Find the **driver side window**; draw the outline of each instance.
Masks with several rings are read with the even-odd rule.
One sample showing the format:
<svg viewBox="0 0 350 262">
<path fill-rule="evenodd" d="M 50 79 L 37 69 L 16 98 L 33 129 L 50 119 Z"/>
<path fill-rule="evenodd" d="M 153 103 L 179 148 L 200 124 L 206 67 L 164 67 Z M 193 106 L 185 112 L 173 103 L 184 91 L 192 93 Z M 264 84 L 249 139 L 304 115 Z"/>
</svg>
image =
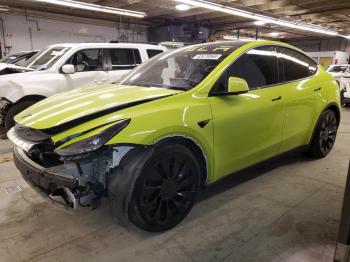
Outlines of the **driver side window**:
<svg viewBox="0 0 350 262">
<path fill-rule="evenodd" d="M 216 92 L 223 92 L 227 91 L 227 86 L 229 77 L 237 77 L 246 80 L 251 90 L 260 88 L 271 85 L 277 84 L 279 80 L 278 63 L 276 48 L 273 46 L 261 46 L 248 51 L 242 55 L 234 62 L 229 67 L 223 74 L 215 85 L 213 90 Z"/>
<path fill-rule="evenodd" d="M 75 53 L 66 63 L 66 64 L 70 64 L 74 65 L 76 73 L 77 72 L 98 71 L 102 71 L 102 50 L 98 49 L 87 49 L 85 50 L 81 50 Z"/>
</svg>

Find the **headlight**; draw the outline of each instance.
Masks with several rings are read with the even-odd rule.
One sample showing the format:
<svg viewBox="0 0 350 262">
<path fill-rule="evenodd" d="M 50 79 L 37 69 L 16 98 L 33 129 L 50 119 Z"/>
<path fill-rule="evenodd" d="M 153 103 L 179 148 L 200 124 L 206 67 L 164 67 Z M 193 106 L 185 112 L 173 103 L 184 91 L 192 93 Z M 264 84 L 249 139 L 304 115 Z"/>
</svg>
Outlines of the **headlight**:
<svg viewBox="0 0 350 262">
<path fill-rule="evenodd" d="M 85 153 L 94 151 L 100 148 L 115 135 L 121 131 L 123 129 L 130 123 L 130 119 L 126 119 L 110 127 L 98 134 L 77 142 L 67 146 L 63 148 L 56 149 L 55 152 L 60 155 L 63 156 L 70 156 Z"/>
</svg>

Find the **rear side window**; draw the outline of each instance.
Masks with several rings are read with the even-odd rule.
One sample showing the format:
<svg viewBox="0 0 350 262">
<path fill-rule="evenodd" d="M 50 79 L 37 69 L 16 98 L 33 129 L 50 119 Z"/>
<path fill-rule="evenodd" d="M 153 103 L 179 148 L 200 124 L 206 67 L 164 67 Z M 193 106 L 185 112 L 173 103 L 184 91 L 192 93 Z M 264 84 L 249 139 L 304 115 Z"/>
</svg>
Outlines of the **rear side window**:
<svg viewBox="0 0 350 262">
<path fill-rule="evenodd" d="M 277 84 L 279 80 L 278 63 L 276 48 L 273 46 L 263 46 L 252 49 L 248 51 L 237 59 L 228 69 L 221 78 L 215 87 L 216 91 L 226 91 L 227 89 L 228 77 L 238 77 L 246 80 L 248 84 L 250 89 L 255 89 L 266 86 Z"/>
<path fill-rule="evenodd" d="M 149 58 L 150 58 L 159 54 L 163 52 L 163 50 L 149 49 L 145 50 L 147 51 L 147 54 Z"/>
<path fill-rule="evenodd" d="M 140 53 L 138 49 L 124 48 L 117 48 L 115 49 L 110 49 L 110 53 L 112 70 L 123 70 L 131 69 L 142 63 Z"/>
<path fill-rule="evenodd" d="M 299 52 L 288 48 L 282 47 L 277 47 L 278 56 L 281 61 L 283 66 L 282 70 L 283 70 L 284 81 L 289 82 L 287 81 L 292 81 L 301 79 L 309 77 L 315 74 L 317 70 L 317 63 L 310 58 Z"/>
</svg>

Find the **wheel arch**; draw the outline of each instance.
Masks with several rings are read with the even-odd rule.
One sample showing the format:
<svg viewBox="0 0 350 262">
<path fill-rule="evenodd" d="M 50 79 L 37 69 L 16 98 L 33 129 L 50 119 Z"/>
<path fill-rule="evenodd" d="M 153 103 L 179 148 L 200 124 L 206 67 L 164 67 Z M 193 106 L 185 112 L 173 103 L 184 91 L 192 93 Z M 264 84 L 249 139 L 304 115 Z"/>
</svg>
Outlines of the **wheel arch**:
<svg viewBox="0 0 350 262">
<path fill-rule="evenodd" d="M 328 104 L 324 110 L 323 109 L 322 113 L 327 110 L 331 110 L 335 113 L 337 118 L 338 124 L 339 125 L 341 117 L 340 115 L 340 113 L 341 115 L 340 110 L 336 103 L 331 103 L 329 104 Z"/>
<path fill-rule="evenodd" d="M 18 104 L 25 101 L 37 101 L 37 102 L 46 98 L 45 96 L 41 95 L 27 95 L 23 97 L 18 100 L 14 103 L 12 104 Z"/>
<path fill-rule="evenodd" d="M 115 167 L 114 171 L 110 170 L 110 174 L 108 180 L 108 189 L 107 187 L 108 197 L 111 200 L 110 205 L 112 216 L 118 221 L 125 225 L 129 224 L 127 219 L 130 211 L 130 206 L 129 206 L 136 181 L 141 171 L 138 166 L 145 163 L 155 147 L 168 143 L 178 143 L 185 146 L 194 153 L 200 164 L 201 170 L 201 180 L 200 189 L 204 188 L 209 174 L 208 170 L 210 166 L 209 160 L 208 160 L 204 150 L 199 143 L 189 137 L 187 137 L 180 135 L 174 135 L 172 136 L 166 136 L 161 138 L 153 143 L 148 145 L 132 144 L 125 144 L 126 146 L 130 146 L 131 148 L 121 159 L 119 165 Z"/>
<path fill-rule="evenodd" d="M 185 146 L 193 152 L 193 153 L 199 162 L 201 170 L 201 182 L 200 186 L 202 190 L 205 186 L 208 178 L 208 174 L 209 166 L 208 159 L 203 149 L 197 142 L 192 139 L 191 138 L 178 135 L 174 135 L 176 136 L 166 137 L 161 139 L 157 141 L 154 145 L 159 145 L 159 144 L 175 142 Z"/>
<path fill-rule="evenodd" d="M 328 110 L 332 110 L 336 115 L 338 123 L 339 126 L 340 120 L 340 110 L 337 104 L 333 102 L 328 104 L 324 107 L 324 108 L 320 113 L 316 122 L 314 128 L 310 137 L 308 145 L 309 143 L 309 146 L 313 139 L 317 128 L 319 124 L 320 118 L 323 113 Z"/>
</svg>

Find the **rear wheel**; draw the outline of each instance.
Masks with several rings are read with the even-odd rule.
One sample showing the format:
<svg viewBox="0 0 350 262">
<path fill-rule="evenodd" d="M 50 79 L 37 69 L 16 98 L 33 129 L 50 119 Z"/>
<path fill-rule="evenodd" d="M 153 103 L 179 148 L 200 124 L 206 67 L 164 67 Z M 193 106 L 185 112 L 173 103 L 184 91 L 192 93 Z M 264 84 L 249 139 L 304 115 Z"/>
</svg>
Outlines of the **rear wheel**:
<svg viewBox="0 0 350 262">
<path fill-rule="evenodd" d="M 5 116 L 5 125 L 6 131 L 10 130 L 15 124 L 14 117 L 19 113 L 26 109 L 37 102 L 38 101 L 29 100 L 27 101 L 20 102 L 11 106 L 7 112 Z"/>
<path fill-rule="evenodd" d="M 335 143 L 338 126 L 338 121 L 335 113 L 331 110 L 327 110 L 322 113 L 320 118 L 312 141 L 309 150 L 309 154 L 313 157 L 318 158 L 322 158 L 328 155 Z"/>
<path fill-rule="evenodd" d="M 141 174 L 137 180 L 130 205 L 129 214 L 130 220 L 136 225 L 148 231 L 163 231 L 171 228 L 183 220 L 191 209 L 195 201 L 200 182 L 200 168 L 197 160 L 192 152 L 184 146 L 176 143 L 172 143 L 157 147 L 152 155 L 142 168 Z"/>
</svg>

